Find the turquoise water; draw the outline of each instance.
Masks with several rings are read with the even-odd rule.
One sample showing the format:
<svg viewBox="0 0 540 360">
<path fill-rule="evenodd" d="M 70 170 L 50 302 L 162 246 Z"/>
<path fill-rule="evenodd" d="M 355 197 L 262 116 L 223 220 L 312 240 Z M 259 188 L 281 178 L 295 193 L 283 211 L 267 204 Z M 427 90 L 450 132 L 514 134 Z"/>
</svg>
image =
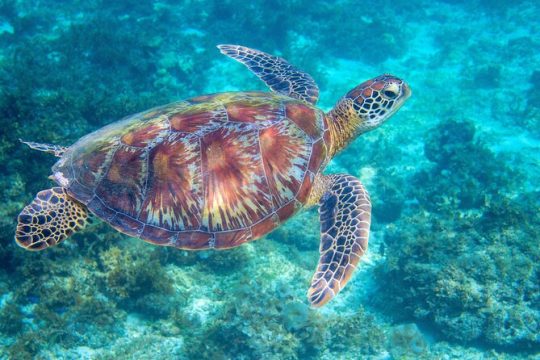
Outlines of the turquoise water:
<svg viewBox="0 0 540 360">
<path fill-rule="evenodd" d="M 535 1 L 385 1 L 369 3 L 354 1 L 274 1 L 234 2 L 38 1 L 0 0 L 0 359 L 282 359 L 531 359 L 540 357 L 540 151 L 540 7 Z M 51 155 L 27 149 L 17 139 L 69 145 L 86 134 L 124 116 L 176 100 L 221 91 L 266 90 L 265 85 L 241 65 L 219 54 L 215 46 L 221 43 L 242 44 L 283 57 L 312 75 L 321 90 L 319 106 L 327 112 L 343 94 L 363 81 L 383 73 L 392 73 L 408 81 L 414 94 L 397 114 L 380 128 L 361 136 L 330 163 L 325 173 L 349 173 L 362 180 L 373 200 L 373 219 L 369 250 L 348 286 L 323 309 L 310 309 L 305 295 L 318 259 L 319 226 L 316 208 L 301 213 L 264 238 L 227 251 L 190 252 L 153 246 L 118 233 L 99 220 L 59 245 L 41 252 L 27 252 L 13 242 L 18 212 L 41 190 L 51 188 L 50 169 L 56 159 Z"/>
</svg>

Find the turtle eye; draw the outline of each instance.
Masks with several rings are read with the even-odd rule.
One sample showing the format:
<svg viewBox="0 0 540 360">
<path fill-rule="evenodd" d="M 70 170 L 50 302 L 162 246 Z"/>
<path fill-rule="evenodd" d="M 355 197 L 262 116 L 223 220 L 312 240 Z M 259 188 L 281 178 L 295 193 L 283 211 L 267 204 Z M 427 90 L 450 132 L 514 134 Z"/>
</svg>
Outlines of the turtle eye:
<svg viewBox="0 0 540 360">
<path fill-rule="evenodd" d="M 398 93 L 392 90 L 386 90 L 382 93 L 388 98 L 390 99 L 394 99 L 397 97 Z"/>
</svg>

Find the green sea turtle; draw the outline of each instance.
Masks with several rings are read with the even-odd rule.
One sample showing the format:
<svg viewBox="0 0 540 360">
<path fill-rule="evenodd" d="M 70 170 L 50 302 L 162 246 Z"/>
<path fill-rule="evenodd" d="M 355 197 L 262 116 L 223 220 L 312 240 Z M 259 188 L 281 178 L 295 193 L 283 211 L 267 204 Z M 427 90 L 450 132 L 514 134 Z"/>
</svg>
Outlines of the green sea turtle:
<svg viewBox="0 0 540 360">
<path fill-rule="evenodd" d="M 284 60 L 257 50 L 235 45 L 219 45 L 221 52 L 242 63 L 268 85 L 272 92 L 231 92 L 202 96 L 161 106 L 123 119 L 85 136 L 70 147 L 33 143 L 26 143 L 32 148 L 52 153 L 61 159 L 52 168 L 52 178 L 59 186 L 39 192 L 34 200 L 19 214 L 15 240 L 19 245 L 30 250 L 41 250 L 57 244 L 85 226 L 90 212 L 121 232 L 154 244 L 193 250 L 231 248 L 261 237 L 280 225 L 302 208 L 319 204 L 321 236 L 319 262 L 308 292 L 309 303 L 317 307 L 324 305 L 344 287 L 367 248 L 371 214 L 370 197 L 358 178 L 346 174 L 323 175 L 323 170 L 332 157 L 359 135 L 379 126 L 400 108 L 411 93 L 405 82 L 391 75 L 383 75 L 365 82 L 348 92 L 329 113 L 325 113 L 316 107 L 319 91 L 313 79 Z"/>
</svg>

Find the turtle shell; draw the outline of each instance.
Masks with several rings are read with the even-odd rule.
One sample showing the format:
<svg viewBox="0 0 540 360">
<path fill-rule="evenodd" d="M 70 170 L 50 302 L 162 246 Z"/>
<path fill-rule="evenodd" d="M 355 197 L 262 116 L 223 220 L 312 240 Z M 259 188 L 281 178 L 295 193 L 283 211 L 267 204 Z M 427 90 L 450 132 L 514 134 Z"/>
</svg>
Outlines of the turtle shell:
<svg viewBox="0 0 540 360">
<path fill-rule="evenodd" d="M 90 211 L 121 232 L 157 244 L 189 249 L 229 248 L 263 236 L 291 216 L 306 203 L 315 176 L 326 163 L 328 131 L 324 114 L 315 107 L 298 100 L 273 93 L 253 92 L 237 92 L 203 96 L 174 103 L 131 116 L 103 128 L 82 138 L 69 149 L 52 169 L 56 181 L 67 190 L 68 194 L 87 206 Z"/>
</svg>

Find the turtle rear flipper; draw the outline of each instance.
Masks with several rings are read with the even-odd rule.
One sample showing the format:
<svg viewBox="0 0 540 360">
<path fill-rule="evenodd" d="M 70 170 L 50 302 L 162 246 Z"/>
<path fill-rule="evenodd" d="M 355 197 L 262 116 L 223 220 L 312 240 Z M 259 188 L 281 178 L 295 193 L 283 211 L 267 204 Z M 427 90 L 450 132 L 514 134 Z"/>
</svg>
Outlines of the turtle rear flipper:
<svg viewBox="0 0 540 360">
<path fill-rule="evenodd" d="M 57 244 L 85 226 L 88 219 L 88 211 L 84 206 L 72 198 L 68 196 L 64 188 L 58 187 L 41 191 L 31 203 L 25 207 L 18 217 L 18 224 L 15 237 L 17 244 L 28 250 L 41 250 Z"/>
<path fill-rule="evenodd" d="M 321 176 L 317 181 L 321 183 L 314 186 L 321 186 L 324 190 L 319 203 L 320 222 L 321 226 L 320 257 L 317 269 L 313 277 L 308 293 L 309 302 L 315 307 L 321 307 L 341 291 L 350 279 L 361 257 L 367 249 L 370 224 L 371 220 L 371 202 L 367 192 L 359 180 L 352 176 L 343 174 L 339 175 Z"/>
<path fill-rule="evenodd" d="M 223 44 L 217 46 L 222 53 L 242 63 L 270 87 L 274 91 L 315 105 L 319 96 L 319 90 L 317 85 L 310 75 L 301 71 L 283 59 L 257 50 L 237 45 L 227 45 Z"/>
</svg>

